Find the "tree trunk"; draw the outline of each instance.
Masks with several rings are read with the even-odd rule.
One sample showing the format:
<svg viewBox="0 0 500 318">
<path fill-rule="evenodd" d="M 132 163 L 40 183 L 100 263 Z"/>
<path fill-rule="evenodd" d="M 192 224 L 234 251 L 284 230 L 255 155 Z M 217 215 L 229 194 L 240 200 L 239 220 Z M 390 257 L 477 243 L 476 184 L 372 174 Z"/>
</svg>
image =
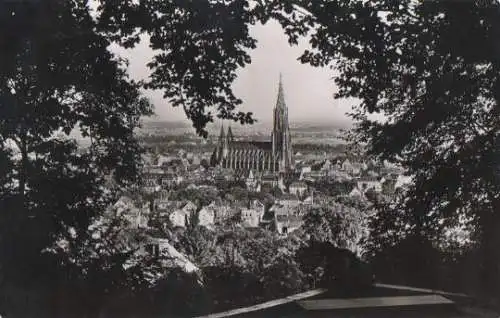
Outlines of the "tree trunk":
<svg viewBox="0 0 500 318">
<path fill-rule="evenodd" d="M 29 162 L 27 145 L 26 138 L 26 134 L 23 130 L 20 135 L 18 141 L 16 142 L 18 146 L 21 153 L 21 160 L 19 164 L 18 170 L 19 178 L 19 185 L 18 187 L 20 202 L 23 208 L 27 207 L 26 206 L 25 198 L 27 181 L 28 177 L 28 170 Z"/>
<path fill-rule="evenodd" d="M 498 200 L 494 204 L 494 210 L 483 214 L 480 219 L 481 223 L 481 234 L 482 268 L 481 274 L 483 290 L 488 298 L 493 297 L 498 298 L 498 293 L 500 289 L 500 257 L 498 247 L 500 243 L 500 203 Z"/>
</svg>

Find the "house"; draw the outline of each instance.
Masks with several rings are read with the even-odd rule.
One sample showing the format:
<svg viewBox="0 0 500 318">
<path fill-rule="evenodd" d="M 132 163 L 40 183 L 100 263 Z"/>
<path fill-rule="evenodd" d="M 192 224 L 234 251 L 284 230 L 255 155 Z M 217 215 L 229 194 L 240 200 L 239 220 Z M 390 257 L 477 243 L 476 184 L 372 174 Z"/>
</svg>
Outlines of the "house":
<svg viewBox="0 0 500 318">
<path fill-rule="evenodd" d="M 126 217 L 131 226 L 131 227 L 135 228 L 142 229 L 148 228 L 148 224 L 149 216 L 151 212 L 147 204 L 141 208 L 135 210 L 136 214 L 127 214 Z"/>
<path fill-rule="evenodd" d="M 354 187 L 350 193 L 348 195 L 349 197 L 354 198 L 362 199 L 362 200 L 366 199 L 365 195 L 364 194 L 361 190 L 356 187 Z"/>
<path fill-rule="evenodd" d="M 371 189 L 375 191 L 376 192 L 382 192 L 382 184 L 377 178 L 373 177 L 366 177 L 358 180 L 356 184 L 357 184 L 357 188 L 361 191 L 365 193 L 367 191 Z"/>
<path fill-rule="evenodd" d="M 327 159 L 322 165 L 320 169 L 322 171 L 329 171 L 331 169 L 332 165 L 331 161 Z"/>
<path fill-rule="evenodd" d="M 213 207 L 207 206 L 201 209 L 198 213 L 198 225 L 202 226 L 209 227 L 213 226 L 215 222 L 215 211 Z"/>
<path fill-rule="evenodd" d="M 151 212 L 150 210 L 149 203 L 146 202 L 141 205 L 143 206 L 137 206 L 135 202 L 130 198 L 126 196 L 122 196 L 113 206 L 115 210 L 117 215 L 123 217 L 129 223 L 131 228 L 147 228 L 148 219 Z"/>
<path fill-rule="evenodd" d="M 311 195 L 306 197 L 302 202 L 302 204 L 307 205 L 313 205 L 314 203 L 314 198 L 312 193 Z"/>
<path fill-rule="evenodd" d="M 191 273 L 195 272 L 198 273 L 199 269 L 184 255 L 177 251 L 170 243 L 168 239 L 151 237 L 148 237 L 142 244 L 141 248 L 137 251 L 142 254 L 148 254 L 149 256 L 162 259 L 162 265 L 165 267 L 174 267 L 181 268 L 184 272 Z"/>
<path fill-rule="evenodd" d="M 160 201 L 168 201 L 170 196 L 170 192 L 167 190 L 161 190 L 163 191 L 159 191 L 156 196 L 156 199 Z"/>
<path fill-rule="evenodd" d="M 183 211 L 187 213 L 193 213 L 197 211 L 198 209 L 197 205 L 190 201 L 187 201 L 182 208 Z"/>
<path fill-rule="evenodd" d="M 137 207 L 131 198 L 126 196 L 122 196 L 113 206 L 115 210 L 117 215 L 121 217 L 128 222 L 131 228 L 147 228 L 148 216 L 150 212 L 148 204 L 146 203 L 141 207 Z"/>
<path fill-rule="evenodd" d="M 113 206 L 114 209 L 116 210 L 117 214 L 121 214 L 122 213 L 126 210 L 134 207 L 134 203 L 132 199 L 130 197 L 126 196 L 121 196 Z"/>
<path fill-rule="evenodd" d="M 273 213 L 275 215 L 273 216 L 280 215 L 286 215 L 290 214 L 289 209 L 289 207 L 286 207 L 280 204 L 275 204 L 270 207 L 269 211 Z"/>
<path fill-rule="evenodd" d="M 306 183 L 304 182 L 294 182 L 290 184 L 289 189 L 289 193 L 292 194 L 302 197 L 307 190 L 307 188 L 308 188 Z"/>
<path fill-rule="evenodd" d="M 258 200 L 253 200 L 250 204 L 250 208 L 254 209 L 263 215 L 264 215 L 265 209 L 265 204 Z"/>
<path fill-rule="evenodd" d="M 176 210 L 169 215 L 169 220 L 171 223 L 173 227 L 185 227 L 188 225 L 189 221 L 189 217 L 190 213 L 183 210 Z"/>
<path fill-rule="evenodd" d="M 151 154 L 144 154 L 140 156 L 142 157 L 141 158 L 144 163 L 144 164 L 148 166 L 153 164 L 153 158 Z"/>
<path fill-rule="evenodd" d="M 221 182 L 226 181 L 233 181 L 235 180 L 235 176 L 233 171 L 226 169 L 216 169 L 218 170 L 214 170 L 214 180 L 217 181 Z"/>
<path fill-rule="evenodd" d="M 166 188 L 170 188 L 177 184 L 177 179 L 178 179 L 176 174 L 171 172 L 168 172 L 164 174 L 161 177 L 161 183 L 162 187 Z"/>
<path fill-rule="evenodd" d="M 304 222 L 300 216 L 292 215 L 275 215 L 275 223 L 277 232 L 281 235 L 286 235 L 296 230 L 302 226 Z"/>
<path fill-rule="evenodd" d="M 260 191 L 260 187 L 257 179 L 254 175 L 252 170 L 250 170 L 249 174 L 245 181 L 247 189 L 251 191 L 257 192 Z"/>
<path fill-rule="evenodd" d="M 297 216 L 302 214 L 303 208 L 300 201 L 295 201 L 292 200 L 288 201 L 278 201 L 268 210 L 273 213 L 275 217 L 278 215 L 287 215 L 285 216 L 293 215 Z"/>
<path fill-rule="evenodd" d="M 147 172 L 143 177 L 143 181 L 142 188 L 143 188 L 145 192 L 152 193 L 158 191 L 160 191 L 161 187 L 160 186 L 160 179 L 163 175 L 159 173 L 151 173 Z"/>
<path fill-rule="evenodd" d="M 303 180 L 307 178 L 311 172 L 312 170 L 311 166 L 304 166 L 301 168 L 299 180 Z"/>
<path fill-rule="evenodd" d="M 351 175 L 357 175 L 361 173 L 362 169 L 362 164 L 357 162 L 352 162 L 348 159 L 345 159 L 344 161 L 340 163 L 340 170 L 347 173 Z"/>
<path fill-rule="evenodd" d="M 168 210 L 171 205 L 172 205 L 170 201 L 167 199 L 168 200 L 160 199 L 155 199 L 154 204 L 155 208 L 159 210 Z"/>
<path fill-rule="evenodd" d="M 286 194 L 281 197 L 281 198 L 276 200 L 276 204 L 289 207 L 297 207 L 301 203 L 299 199 L 296 195 L 290 194 Z"/>
<path fill-rule="evenodd" d="M 158 157 L 158 166 L 168 166 L 175 158 L 170 156 L 160 155 Z"/>
<path fill-rule="evenodd" d="M 346 159 L 345 161 L 341 163 L 341 167 L 339 168 L 343 171 L 348 172 L 350 173 L 351 171 L 352 173 L 353 167 L 349 159 Z"/>
<path fill-rule="evenodd" d="M 155 205 L 156 211 L 157 212 L 159 216 L 164 217 L 168 216 L 173 211 L 180 209 L 181 206 L 182 208 L 182 202 L 180 201 L 161 201 L 161 206 Z"/>
<path fill-rule="evenodd" d="M 209 207 L 214 211 L 214 223 L 216 224 L 220 224 L 224 222 L 237 214 L 237 210 L 233 208 L 228 205 L 223 205 L 217 204 L 215 201 L 210 203 Z"/>
<path fill-rule="evenodd" d="M 279 178 L 277 175 L 271 174 L 266 174 L 262 176 L 261 180 L 261 184 L 263 185 L 267 185 L 273 188 L 276 187 L 278 187 L 280 182 L 279 183 Z"/>
<path fill-rule="evenodd" d="M 412 182 L 412 177 L 410 176 L 398 175 L 397 180 L 396 178 L 395 188 L 403 188 L 409 186 Z"/>
<path fill-rule="evenodd" d="M 307 176 L 309 177 L 304 179 L 308 180 L 306 179 L 312 180 L 316 180 L 324 178 L 327 176 L 327 171 L 322 170 L 319 170 L 315 171 L 311 171 Z"/>
<path fill-rule="evenodd" d="M 330 180 L 338 181 L 339 182 L 348 181 L 352 179 L 352 178 L 347 172 L 333 169 L 329 171 L 328 172 L 328 176 Z"/>
<path fill-rule="evenodd" d="M 354 175 L 360 175 L 363 170 L 363 164 L 358 162 L 354 162 L 353 164 L 352 162 L 352 167 L 351 174 Z"/>
<path fill-rule="evenodd" d="M 170 200 L 169 201 L 170 196 L 170 192 L 167 190 L 161 190 L 157 192 L 156 192 L 154 197 L 153 204 L 153 209 L 165 209 L 168 204 Z"/>
<path fill-rule="evenodd" d="M 252 228 L 254 227 L 258 227 L 261 221 L 264 214 L 262 211 L 260 211 L 253 209 L 242 209 L 241 212 L 241 221 L 243 226 L 246 227 Z"/>
<path fill-rule="evenodd" d="M 202 160 L 200 156 L 193 156 L 192 161 L 191 159 L 192 165 L 200 166 L 199 165 L 201 164 L 201 160 Z"/>
</svg>

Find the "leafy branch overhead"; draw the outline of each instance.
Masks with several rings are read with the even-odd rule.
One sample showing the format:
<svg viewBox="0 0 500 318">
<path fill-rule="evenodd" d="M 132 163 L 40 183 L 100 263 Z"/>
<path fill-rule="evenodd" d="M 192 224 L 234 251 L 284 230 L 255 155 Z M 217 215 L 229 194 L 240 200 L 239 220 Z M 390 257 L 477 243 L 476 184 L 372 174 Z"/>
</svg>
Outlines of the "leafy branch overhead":
<svg viewBox="0 0 500 318">
<path fill-rule="evenodd" d="M 256 22 L 248 1 L 215 2 L 209 1 L 160 1 L 150 0 L 135 4 L 131 1 L 125 2 L 120 6 L 116 6 L 114 1 L 101 1 L 99 19 L 102 29 L 112 34 L 114 39 L 127 48 L 139 42 L 139 35 L 144 32 L 150 36 L 150 47 L 157 52 L 148 65 L 152 70 L 152 76 L 144 87 L 163 90 L 165 97 L 176 107 L 181 106 L 199 134 L 206 136 L 205 125 L 216 117 L 235 120 L 243 124 L 253 122 L 251 113 L 237 112 L 237 106 L 243 102 L 233 94 L 231 86 L 236 77 L 236 70 L 251 62 L 248 51 L 256 47 L 256 40 L 249 36 L 249 26 Z"/>
</svg>

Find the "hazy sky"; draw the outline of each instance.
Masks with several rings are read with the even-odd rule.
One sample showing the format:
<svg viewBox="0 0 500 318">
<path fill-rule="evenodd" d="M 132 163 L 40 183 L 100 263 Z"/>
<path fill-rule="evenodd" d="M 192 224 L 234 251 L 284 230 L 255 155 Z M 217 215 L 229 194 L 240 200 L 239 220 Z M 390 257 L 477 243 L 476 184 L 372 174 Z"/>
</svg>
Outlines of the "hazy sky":
<svg viewBox="0 0 500 318">
<path fill-rule="evenodd" d="M 253 112 L 258 121 L 267 122 L 272 120 L 272 110 L 276 101 L 279 76 L 282 72 L 285 94 L 285 99 L 289 109 L 289 118 L 292 122 L 305 120 L 324 123 L 343 124 L 350 122 L 349 118 L 344 114 L 351 109 L 352 101 L 340 100 L 334 100 L 333 96 L 337 88 L 332 78 L 335 74 L 332 70 L 317 68 L 301 64 L 297 59 L 308 43 L 303 43 L 297 47 L 290 47 L 282 30 L 277 22 L 271 21 L 264 25 L 253 26 L 251 34 L 258 40 L 257 48 L 251 52 L 252 63 L 239 71 L 238 77 L 233 86 L 235 94 L 244 101 L 241 110 Z M 112 48 L 112 50 L 128 58 L 130 62 L 129 71 L 133 78 L 138 79 L 147 78 L 150 72 L 146 65 L 152 55 L 152 50 L 144 42 L 132 50 L 125 51 L 121 49 Z M 147 96 L 151 98 L 155 106 L 158 118 L 169 121 L 186 120 L 182 108 L 173 108 L 167 101 L 163 99 L 161 91 L 147 91 Z"/>
</svg>

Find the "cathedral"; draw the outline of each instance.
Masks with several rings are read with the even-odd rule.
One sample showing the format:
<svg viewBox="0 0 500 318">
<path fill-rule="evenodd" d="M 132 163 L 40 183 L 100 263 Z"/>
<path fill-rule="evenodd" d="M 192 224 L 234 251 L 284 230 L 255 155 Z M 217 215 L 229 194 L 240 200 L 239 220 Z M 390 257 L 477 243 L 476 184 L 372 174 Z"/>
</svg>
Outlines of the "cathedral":
<svg viewBox="0 0 500 318">
<path fill-rule="evenodd" d="M 271 141 L 236 141 L 230 127 L 226 134 L 222 126 L 216 149 L 215 148 L 211 158 L 211 165 L 242 172 L 247 171 L 264 172 L 269 173 L 286 172 L 290 170 L 292 166 L 292 156 L 291 139 L 288 120 L 288 110 L 285 103 L 282 79 L 280 74 L 277 101 L 274 110 L 274 114 L 273 129 L 271 135 Z"/>
</svg>

